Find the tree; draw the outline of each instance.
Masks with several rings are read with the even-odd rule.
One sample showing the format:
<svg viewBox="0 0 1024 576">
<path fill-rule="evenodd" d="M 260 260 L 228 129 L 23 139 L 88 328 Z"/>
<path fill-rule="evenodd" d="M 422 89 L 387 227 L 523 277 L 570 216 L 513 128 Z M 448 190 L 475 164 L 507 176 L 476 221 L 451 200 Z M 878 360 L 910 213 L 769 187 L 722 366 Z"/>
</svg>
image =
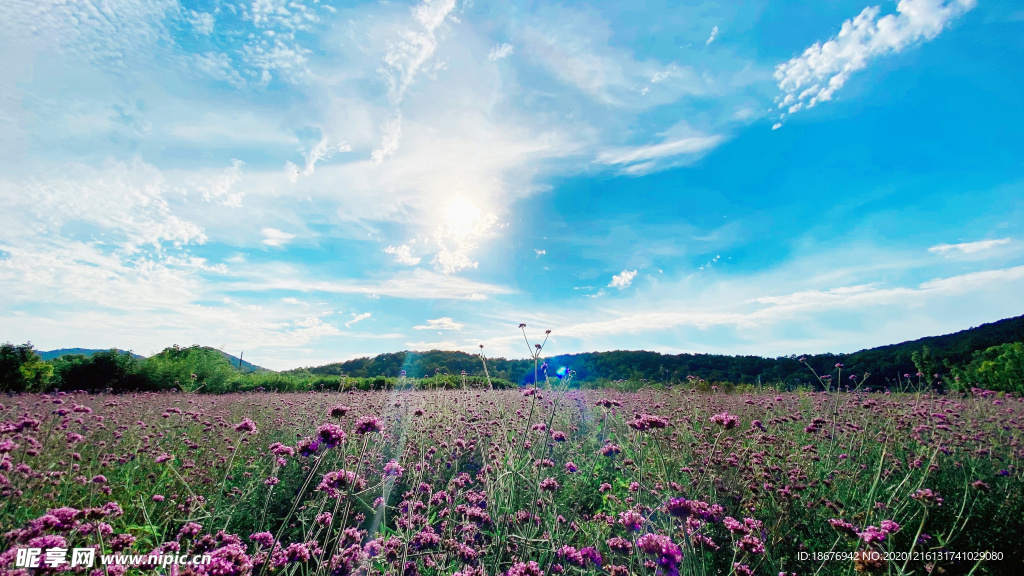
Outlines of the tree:
<svg viewBox="0 0 1024 576">
<path fill-rule="evenodd" d="M 42 391 L 47 387 L 54 370 L 42 360 L 30 342 L 16 346 L 9 342 L 0 345 L 0 392 Z"/>
<path fill-rule="evenodd" d="M 186 391 L 198 391 L 214 393 L 223 392 L 226 383 L 235 373 L 235 369 L 225 355 L 215 349 L 195 345 L 185 348 L 174 345 L 147 359 L 142 367 L 142 373 L 156 387 L 162 389 L 180 389 Z"/>
<path fill-rule="evenodd" d="M 128 351 L 112 349 L 94 353 L 90 356 L 78 355 L 66 355 L 54 360 L 52 364 L 56 376 L 55 382 L 61 390 L 83 390 L 98 391 L 108 389 L 118 392 L 153 389 L 148 380 L 141 374 L 139 361 Z"/>
<path fill-rule="evenodd" d="M 1024 393 L 1024 342 L 1014 342 L 991 347 L 975 353 L 972 361 L 961 378 L 966 377 L 969 382 L 990 390 L 1020 393 Z"/>
</svg>

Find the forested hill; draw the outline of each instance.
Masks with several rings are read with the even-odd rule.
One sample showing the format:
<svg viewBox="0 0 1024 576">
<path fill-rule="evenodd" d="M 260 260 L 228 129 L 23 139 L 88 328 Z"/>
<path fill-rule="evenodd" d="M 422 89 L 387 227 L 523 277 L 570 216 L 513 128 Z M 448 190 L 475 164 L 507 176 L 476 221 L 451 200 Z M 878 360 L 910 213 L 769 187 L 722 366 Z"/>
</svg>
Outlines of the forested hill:
<svg viewBox="0 0 1024 576">
<path fill-rule="evenodd" d="M 65 356 L 79 355 L 89 357 L 99 352 L 107 352 L 107 349 L 67 348 L 47 351 L 39 351 L 38 354 L 42 360 L 51 360 Z M 230 362 L 233 367 L 243 372 L 249 372 L 266 371 L 266 369 L 247 361 L 218 349 L 207 347 L 202 347 L 217 352 Z M 132 352 L 131 355 L 137 359 L 144 359 L 144 356 Z"/>
<path fill-rule="evenodd" d="M 576 371 L 576 380 L 589 381 L 628 379 L 678 384 L 690 375 L 710 381 L 741 383 L 810 383 L 814 377 L 797 355 L 774 358 L 704 354 L 669 355 L 644 351 L 611 351 L 561 355 L 545 358 L 551 376 L 561 366 Z M 946 335 L 932 337 L 845 354 L 806 355 L 806 362 L 820 374 L 835 372 L 834 364 L 843 363 L 843 374 L 870 375 L 867 385 L 883 386 L 894 383 L 905 374 L 925 373 L 930 380 L 933 374 L 948 374 L 951 368 L 967 366 L 974 354 L 993 346 L 1024 341 L 1024 315 Z M 397 376 L 404 369 L 409 377 L 431 376 L 437 371 L 458 374 L 464 370 L 471 375 L 484 375 L 480 356 L 459 352 L 438 351 L 420 352 L 405 351 L 291 371 L 327 375 L 345 375 L 357 377 Z M 522 383 L 533 381 L 533 361 L 520 359 L 488 358 L 487 365 L 491 376 Z"/>
<path fill-rule="evenodd" d="M 45 351 L 39 351 L 38 353 L 42 360 L 50 360 L 66 356 L 74 355 L 91 356 L 98 352 L 106 351 L 106 349 L 64 348 L 66 349 L 61 349 Z M 132 356 L 138 359 L 144 358 L 144 356 L 138 354 L 132 353 Z"/>
</svg>

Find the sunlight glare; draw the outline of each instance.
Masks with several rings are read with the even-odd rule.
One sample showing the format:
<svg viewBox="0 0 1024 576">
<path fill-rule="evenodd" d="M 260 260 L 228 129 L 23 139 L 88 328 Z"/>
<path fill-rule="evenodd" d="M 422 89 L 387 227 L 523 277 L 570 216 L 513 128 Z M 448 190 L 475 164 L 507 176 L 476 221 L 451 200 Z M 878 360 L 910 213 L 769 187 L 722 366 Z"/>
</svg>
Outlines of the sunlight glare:
<svg viewBox="0 0 1024 576">
<path fill-rule="evenodd" d="M 481 217 L 481 211 L 478 207 L 468 200 L 464 198 L 457 198 L 448 205 L 445 215 L 446 221 L 453 226 L 458 227 L 469 227 Z"/>
</svg>

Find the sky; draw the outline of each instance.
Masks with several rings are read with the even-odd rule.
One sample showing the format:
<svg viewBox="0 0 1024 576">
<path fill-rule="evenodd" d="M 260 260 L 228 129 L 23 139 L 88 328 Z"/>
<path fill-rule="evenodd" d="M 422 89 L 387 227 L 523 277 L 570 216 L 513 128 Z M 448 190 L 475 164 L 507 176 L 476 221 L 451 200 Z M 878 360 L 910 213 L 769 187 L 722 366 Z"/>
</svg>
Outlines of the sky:
<svg viewBox="0 0 1024 576">
<path fill-rule="evenodd" d="M 767 355 L 851 351 L 956 331 L 1024 313 L 1024 8 L 1014 0 L 791 1 L 555 3 L 461 0 L 338 2 L 331 0 L 4 0 L 0 10 L 0 341 L 31 342 L 37 349 L 118 347 L 149 355 L 173 344 L 214 346 L 268 368 L 288 369 L 401 350 L 449 349 L 505 357 L 527 357 L 520 322 L 532 342 L 552 330 L 544 355 L 617 349 Z"/>
</svg>

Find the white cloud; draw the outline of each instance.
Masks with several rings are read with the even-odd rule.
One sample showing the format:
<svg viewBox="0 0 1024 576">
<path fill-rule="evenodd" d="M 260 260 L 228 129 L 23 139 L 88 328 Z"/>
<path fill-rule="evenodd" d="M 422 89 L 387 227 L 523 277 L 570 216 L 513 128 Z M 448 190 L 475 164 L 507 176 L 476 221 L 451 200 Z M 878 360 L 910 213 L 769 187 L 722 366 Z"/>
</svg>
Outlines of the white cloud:
<svg viewBox="0 0 1024 576">
<path fill-rule="evenodd" d="M 418 265 L 422 258 L 412 256 L 411 247 L 407 245 L 401 245 L 397 247 L 389 245 L 384 250 L 384 252 L 395 256 L 395 262 L 405 265 L 412 266 Z"/>
<path fill-rule="evenodd" d="M 536 255 L 538 258 L 542 255 L 544 255 L 546 254 L 546 250 L 542 249 L 534 249 L 534 251 Z"/>
<path fill-rule="evenodd" d="M 455 0 L 425 0 L 412 9 L 413 16 L 419 27 L 402 30 L 400 41 L 389 43 L 384 59 L 385 67 L 382 71 L 389 84 L 389 98 L 396 105 L 402 102 L 406 90 L 416 81 L 418 75 L 423 71 L 438 47 L 440 29 L 449 13 L 455 8 Z"/>
<path fill-rule="evenodd" d="M 258 33 L 249 35 L 241 50 L 242 59 L 250 68 L 247 72 L 257 77 L 260 84 L 266 85 L 276 76 L 280 79 L 293 84 L 301 84 L 314 77 L 309 67 L 312 51 L 297 40 L 296 32 L 312 33 L 320 19 L 313 8 L 298 0 L 256 0 L 249 6 L 243 6 L 241 16 L 252 23 Z"/>
<path fill-rule="evenodd" d="M 951 257 L 957 254 L 973 254 L 990 250 L 995 247 L 1005 245 L 1011 242 L 1010 238 L 998 239 L 953 244 L 940 244 L 927 248 L 929 252 Z"/>
<path fill-rule="evenodd" d="M 490 51 L 487 58 L 491 61 L 496 61 L 507 57 L 514 53 L 514 48 L 512 45 L 505 43 L 501 43 L 495 45 Z"/>
<path fill-rule="evenodd" d="M 0 214 L 0 240 L 6 239 L 12 243 L 53 241 L 67 238 L 62 231 L 84 225 L 98 228 L 99 238 L 127 254 L 135 253 L 143 246 L 158 248 L 166 244 L 184 245 L 205 243 L 207 239 L 202 227 L 177 215 L 168 199 L 172 188 L 159 171 L 147 164 L 137 161 L 130 164 L 110 162 L 100 169 L 80 164 L 67 164 L 59 171 L 38 174 L 28 178 L 0 180 L 0 202 L 5 208 Z"/>
<path fill-rule="evenodd" d="M 774 75 L 783 94 L 777 99 L 778 108 L 785 115 L 831 100 L 836 91 L 841 88 L 853 73 L 866 67 L 871 59 L 890 53 L 898 53 L 907 47 L 916 43 L 933 39 L 954 20 L 974 7 L 976 0 L 901 0 L 897 6 L 897 13 L 879 17 L 880 7 L 867 7 L 855 18 L 844 22 L 837 36 L 823 43 L 816 43 L 805 50 L 803 54 L 777 66 Z"/>
<path fill-rule="evenodd" d="M 718 26 L 714 26 L 708 38 L 705 43 L 705 45 L 710 45 L 715 39 L 719 31 L 719 30 Z"/>
<path fill-rule="evenodd" d="M 402 133 L 402 124 L 401 115 L 390 120 L 384 125 L 382 138 L 380 147 L 372 151 L 371 156 L 375 164 L 380 164 L 389 156 L 393 156 L 398 149 Z"/>
<path fill-rule="evenodd" d="M 457 331 L 462 330 L 464 325 L 461 323 L 453 321 L 451 317 L 442 317 L 437 319 L 427 320 L 427 325 L 422 325 L 414 326 L 413 329 L 418 330 L 448 330 Z"/>
<path fill-rule="evenodd" d="M 323 136 L 305 155 L 305 166 L 300 170 L 298 166 L 291 162 L 286 162 L 286 170 L 290 180 L 296 183 L 300 175 L 307 177 L 315 174 L 315 166 L 317 162 L 323 159 L 330 159 L 335 152 L 349 152 L 353 148 L 346 142 L 331 143 L 327 137 Z"/>
<path fill-rule="evenodd" d="M 869 317 L 875 309 L 893 308 L 906 311 L 948 298 L 962 299 L 965 294 L 989 290 L 1015 290 L 1014 285 L 1024 280 L 1024 265 L 1008 268 L 983 271 L 922 282 L 915 287 L 885 287 L 878 283 L 846 286 L 823 290 L 804 290 L 781 295 L 756 297 L 743 302 L 726 300 L 736 286 L 717 285 L 714 297 L 707 306 L 693 305 L 681 309 L 681 303 L 670 304 L 678 311 L 667 311 L 667 302 L 660 302 L 655 309 L 642 309 L 620 312 L 608 318 L 578 323 L 553 324 L 557 335 L 581 338 L 625 334 L 653 333 L 687 326 L 702 329 L 717 326 L 730 326 L 747 329 L 761 329 L 797 319 L 806 323 L 814 323 L 821 314 L 833 312 L 853 312 L 860 318 Z M 755 304 L 754 309 L 746 308 L 747 304 Z"/>
<path fill-rule="evenodd" d="M 245 193 L 235 190 L 235 185 L 241 181 L 241 175 L 243 162 L 233 158 L 231 167 L 227 169 L 218 177 L 213 180 L 209 185 L 201 187 L 203 194 L 203 199 L 208 202 L 215 202 L 223 206 L 237 208 L 242 206 L 242 199 Z"/>
<path fill-rule="evenodd" d="M 637 274 L 637 270 L 623 270 L 619 275 L 613 275 L 612 281 L 608 285 L 608 287 L 612 287 L 620 289 L 620 290 L 630 286 Z"/>
<path fill-rule="evenodd" d="M 351 313 L 352 319 L 344 323 L 345 327 L 349 328 L 353 325 L 371 317 L 371 313 L 367 313 L 369 312 L 359 314 L 355 313 Z"/>
<path fill-rule="evenodd" d="M 278 229 L 269 227 L 266 227 L 261 230 L 261 233 L 264 237 L 262 243 L 269 246 L 276 247 L 284 246 L 286 244 L 296 237 L 295 234 L 284 232 Z"/>
<path fill-rule="evenodd" d="M 440 341 L 428 342 L 424 341 L 416 342 L 406 342 L 403 344 L 411 350 L 420 351 L 436 350 L 453 351 L 471 351 L 475 346 L 467 344 L 461 344 L 454 341 L 447 340 L 445 341 Z"/>
<path fill-rule="evenodd" d="M 595 161 L 607 165 L 622 165 L 622 173 L 635 176 L 649 173 L 658 167 L 657 160 L 672 159 L 667 167 L 694 160 L 704 153 L 714 148 L 724 141 L 724 137 L 720 135 L 696 136 L 667 140 L 657 144 L 626 148 L 609 149 L 599 153 Z"/>
<path fill-rule="evenodd" d="M 209 35 L 213 33 L 214 29 L 215 19 L 213 14 L 201 12 L 191 11 L 189 17 L 189 22 L 196 33 L 203 35 Z"/>
<path fill-rule="evenodd" d="M 285 41 L 280 38 L 274 38 L 270 40 L 263 39 L 257 43 L 249 44 L 242 49 L 245 62 L 255 69 L 260 71 L 259 82 L 264 85 L 268 84 L 273 78 L 272 71 L 280 78 L 291 83 L 299 83 L 308 79 L 310 75 L 308 67 L 309 57 L 312 51 L 297 44 Z"/>
<path fill-rule="evenodd" d="M 488 295 L 512 294 L 515 290 L 502 286 L 478 282 L 458 277 L 441 274 L 420 268 L 402 272 L 385 279 L 356 280 L 346 279 L 332 281 L 308 278 L 303 270 L 284 263 L 274 263 L 236 271 L 239 280 L 232 283 L 232 288 L 249 291 L 274 291 L 319 292 L 342 294 L 359 294 L 369 296 L 384 296 L 406 299 L 460 300 L 473 301 L 487 300 Z"/>
<path fill-rule="evenodd" d="M 246 83 L 244 79 L 234 67 L 228 55 L 211 51 L 211 52 L 193 54 L 190 56 L 194 69 L 213 79 L 225 82 L 236 88 L 240 88 L 244 87 Z"/>
</svg>

